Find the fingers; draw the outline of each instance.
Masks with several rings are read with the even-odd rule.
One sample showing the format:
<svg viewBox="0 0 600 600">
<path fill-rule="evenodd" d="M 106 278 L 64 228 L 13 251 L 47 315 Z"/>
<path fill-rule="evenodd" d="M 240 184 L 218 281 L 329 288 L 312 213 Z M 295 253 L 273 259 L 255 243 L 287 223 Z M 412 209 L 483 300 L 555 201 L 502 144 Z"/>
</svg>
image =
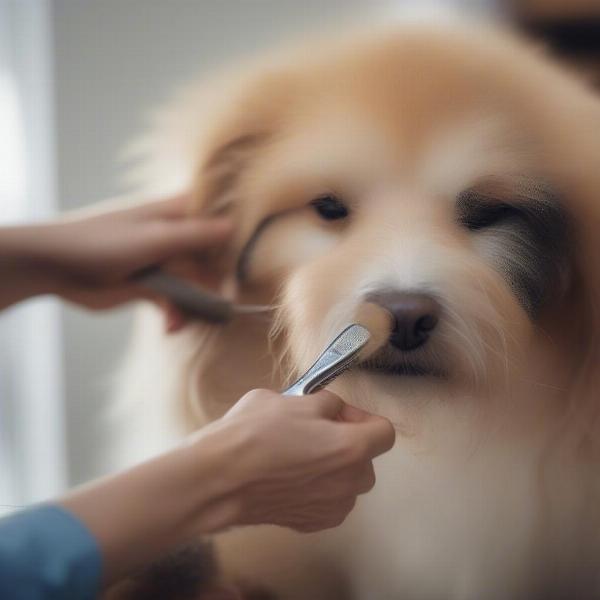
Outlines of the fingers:
<svg viewBox="0 0 600 600">
<path fill-rule="evenodd" d="M 391 423 L 386 418 L 372 414 L 345 403 L 339 413 L 338 419 L 346 423 L 352 425 L 350 435 L 354 437 L 358 443 L 366 443 L 365 450 L 367 456 L 372 458 L 381 454 L 391 449 L 395 441 L 395 431 Z"/>
<path fill-rule="evenodd" d="M 375 484 L 375 474 L 372 460 L 366 459 L 331 474 L 324 475 L 316 479 L 312 484 L 319 489 L 319 491 L 330 499 L 341 499 L 345 497 L 352 497 L 366 493 L 372 489 Z"/>
<path fill-rule="evenodd" d="M 246 405 L 251 406 L 256 405 L 257 407 L 263 405 L 267 402 L 271 401 L 280 402 L 280 395 L 276 392 L 272 390 L 261 388 L 257 388 L 249 391 L 241 397 L 237 404 L 240 405 Z"/>
<path fill-rule="evenodd" d="M 241 523 L 272 523 L 295 528 L 304 531 L 314 531 L 339 525 L 352 509 L 358 496 L 371 490 L 375 484 L 375 475 L 372 462 L 373 457 L 390 448 L 394 440 L 394 430 L 386 419 L 369 415 L 357 409 L 349 409 L 337 395 L 325 390 L 303 397 L 286 397 L 270 390 L 258 389 L 247 393 L 223 418 L 224 422 L 235 419 L 246 437 L 245 447 L 253 451 L 244 453 L 246 462 L 245 473 L 250 473 L 245 484 Z M 337 418 L 343 410 L 345 414 L 343 422 Z"/>
<path fill-rule="evenodd" d="M 348 404 L 344 404 L 338 416 L 338 419 L 343 422 L 361 422 L 369 418 L 372 414 L 363 410 Z"/>
<path fill-rule="evenodd" d="M 90 287 L 82 287 L 77 289 L 61 291 L 60 295 L 66 300 L 79 304 L 89 309 L 96 310 L 106 309 L 121 305 L 134 300 L 144 299 L 155 300 L 155 298 L 144 292 L 139 290 L 136 286 L 130 285 L 124 285 L 120 286 L 106 286 L 102 288 Z"/>
<path fill-rule="evenodd" d="M 164 325 L 164 330 L 166 334 L 170 334 L 178 332 L 186 325 L 187 321 L 186 317 L 182 311 L 175 306 L 170 301 L 160 298 L 155 302 L 161 310 L 163 315 Z"/>
<path fill-rule="evenodd" d="M 365 457 L 373 458 L 388 451 L 393 447 L 395 440 L 395 431 L 390 421 L 383 417 L 371 415 L 360 422 L 348 424 L 350 438 L 354 438 L 357 445 L 363 445 Z"/>
<path fill-rule="evenodd" d="M 335 419 L 343 408 L 345 404 L 340 397 L 327 390 L 321 390 L 307 397 L 303 397 L 301 400 L 305 402 L 309 401 L 314 404 L 317 414 L 328 419 Z"/>
<path fill-rule="evenodd" d="M 211 247 L 223 243 L 230 235 L 232 231 L 232 225 L 230 220 L 224 217 L 213 217 L 201 218 L 190 213 L 191 198 L 189 194 L 181 194 L 169 198 L 152 202 L 147 202 L 139 206 L 129 209 L 129 213 L 149 227 L 148 234 L 150 244 L 154 246 L 154 254 L 158 254 L 160 259 L 164 259 L 183 253 L 192 253 L 206 250 Z"/>
<path fill-rule="evenodd" d="M 298 510 L 296 514 L 293 514 L 278 523 L 304 533 L 314 532 L 337 527 L 343 523 L 356 504 L 356 496 L 326 501 L 309 505 Z"/>
<path fill-rule="evenodd" d="M 301 489 L 296 492 L 296 516 L 287 525 L 303 531 L 315 531 L 339 526 L 346 518 L 355 506 L 358 496 L 371 490 L 375 484 L 375 474 L 371 460 L 365 462 L 332 475 L 320 477 L 302 485 Z M 299 502 L 297 498 L 302 498 L 304 502 Z"/>
<path fill-rule="evenodd" d="M 216 245 L 223 244 L 230 236 L 232 232 L 232 226 L 230 221 L 224 218 L 202 219 L 193 218 L 163 222 L 158 232 L 157 249 L 164 258 L 175 256 L 179 254 L 192 253 L 206 250 Z"/>
<path fill-rule="evenodd" d="M 177 195 L 151 202 L 144 203 L 139 209 L 142 210 L 144 215 L 149 217 L 176 218 L 181 218 L 190 214 L 190 209 L 192 205 L 192 196 L 188 193 L 182 193 Z"/>
<path fill-rule="evenodd" d="M 364 465 L 362 471 L 357 479 L 357 494 L 364 494 L 370 491 L 374 486 L 376 482 L 376 477 L 373 465 L 371 461 L 367 461 Z"/>
</svg>

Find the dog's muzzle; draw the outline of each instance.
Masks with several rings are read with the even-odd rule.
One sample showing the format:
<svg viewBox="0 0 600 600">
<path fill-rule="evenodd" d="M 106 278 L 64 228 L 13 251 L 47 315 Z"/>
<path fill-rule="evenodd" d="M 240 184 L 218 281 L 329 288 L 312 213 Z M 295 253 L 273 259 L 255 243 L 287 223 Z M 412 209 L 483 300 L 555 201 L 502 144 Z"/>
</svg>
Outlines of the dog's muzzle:
<svg viewBox="0 0 600 600">
<path fill-rule="evenodd" d="M 369 294 L 368 301 L 381 306 L 393 316 L 393 324 L 388 343 L 360 366 L 371 371 L 391 375 L 416 376 L 444 376 L 444 370 L 432 360 L 428 348 L 431 344 L 441 315 L 441 305 L 432 295 L 418 291 L 383 290 Z"/>
</svg>

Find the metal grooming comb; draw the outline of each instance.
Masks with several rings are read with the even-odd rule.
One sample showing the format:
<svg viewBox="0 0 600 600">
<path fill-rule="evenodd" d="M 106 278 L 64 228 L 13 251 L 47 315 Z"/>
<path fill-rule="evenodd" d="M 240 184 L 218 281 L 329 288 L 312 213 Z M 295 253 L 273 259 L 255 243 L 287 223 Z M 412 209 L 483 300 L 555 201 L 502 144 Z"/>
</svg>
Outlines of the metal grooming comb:
<svg viewBox="0 0 600 600">
<path fill-rule="evenodd" d="M 284 395 L 299 396 L 308 394 L 320 390 L 350 367 L 358 358 L 358 354 L 367 344 L 371 336 L 370 332 L 360 324 L 352 324 L 342 331 L 329 345 L 310 368 L 294 383 L 283 392 Z"/>
<path fill-rule="evenodd" d="M 159 269 L 155 269 L 141 274 L 135 280 L 137 284 L 168 299 L 177 307 L 183 311 L 186 315 L 214 323 L 224 323 L 239 315 L 252 315 L 271 311 L 273 307 L 266 305 L 238 305 L 210 292 L 201 289 L 187 282 L 183 279 L 172 275 Z"/>
</svg>

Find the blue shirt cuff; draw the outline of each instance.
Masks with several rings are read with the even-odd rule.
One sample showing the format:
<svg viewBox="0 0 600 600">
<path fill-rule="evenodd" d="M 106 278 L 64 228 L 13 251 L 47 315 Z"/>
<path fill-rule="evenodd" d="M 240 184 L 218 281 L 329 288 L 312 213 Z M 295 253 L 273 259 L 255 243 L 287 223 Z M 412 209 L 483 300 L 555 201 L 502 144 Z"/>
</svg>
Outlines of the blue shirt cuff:
<svg viewBox="0 0 600 600">
<path fill-rule="evenodd" d="M 82 522 L 65 509 L 55 505 L 43 505 L 0 519 L 0 597 L 15 600 L 89 600 L 97 597 L 100 591 L 101 571 L 101 556 L 97 541 Z"/>
</svg>

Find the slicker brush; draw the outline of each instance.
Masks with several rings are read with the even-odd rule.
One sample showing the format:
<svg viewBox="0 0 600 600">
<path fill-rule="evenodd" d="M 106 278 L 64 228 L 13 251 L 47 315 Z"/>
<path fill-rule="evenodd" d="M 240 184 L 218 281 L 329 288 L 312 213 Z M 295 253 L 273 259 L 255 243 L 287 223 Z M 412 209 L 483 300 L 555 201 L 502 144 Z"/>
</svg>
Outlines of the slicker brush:
<svg viewBox="0 0 600 600">
<path fill-rule="evenodd" d="M 393 318 L 390 313 L 378 305 L 371 303 L 364 303 L 359 308 L 352 324 L 345 328 L 326 348 L 311 367 L 293 384 L 284 391 L 284 395 L 303 395 L 312 393 L 324 387 L 357 362 L 368 358 L 386 342 L 391 332 L 393 325 Z"/>
</svg>

